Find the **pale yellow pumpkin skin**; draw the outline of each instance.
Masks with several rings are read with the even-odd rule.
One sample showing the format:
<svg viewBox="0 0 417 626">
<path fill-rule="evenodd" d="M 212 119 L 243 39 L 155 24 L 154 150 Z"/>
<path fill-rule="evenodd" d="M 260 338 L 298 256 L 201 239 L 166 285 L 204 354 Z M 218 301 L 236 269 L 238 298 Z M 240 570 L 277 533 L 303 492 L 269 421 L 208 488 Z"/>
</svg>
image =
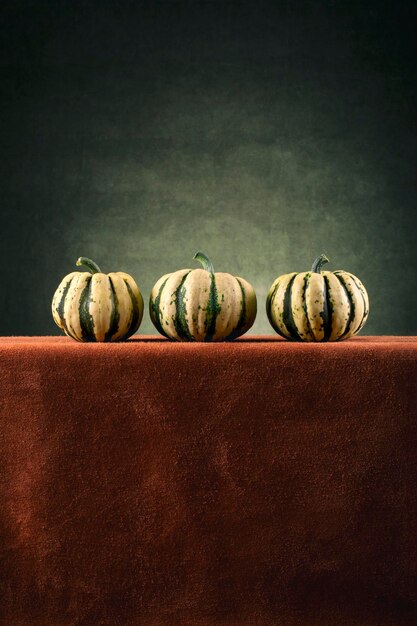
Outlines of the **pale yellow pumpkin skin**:
<svg viewBox="0 0 417 626">
<path fill-rule="evenodd" d="M 73 272 L 67 275 L 60 283 L 53 297 L 52 304 L 52 313 L 54 321 L 67 335 L 80 342 L 108 342 L 123 341 L 136 332 L 140 326 L 143 316 L 144 305 L 142 295 L 135 281 L 130 275 L 123 272 L 117 272 L 106 274 L 99 271 L 87 272 Z"/>
<path fill-rule="evenodd" d="M 153 287 L 150 297 L 149 308 L 151 320 L 159 332 L 174 341 L 214 342 L 231 340 L 246 333 L 255 321 L 257 309 L 256 295 L 254 289 L 245 279 L 222 272 L 212 272 L 205 269 L 183 269 L 178 271 L 162 276 Z"/>
<path fill-rule="evenodd" d="M 294 272 L 280 276 L 274 282 L 269 290 L 266 302 L 266 311 L 270 322 L 275 331 L 283 337 L 290 340 L 312 342 L 341 341 L 352 337 L 362 329 L 369 315 L 369 298 L 366 290 L 359 278 L 344 270 L 328 271 L 321 271 L 321 266 L 327 259 L 323 255 L 316 260 L 319 271 L 314 271 L 298 273 Z"/>
</svg>

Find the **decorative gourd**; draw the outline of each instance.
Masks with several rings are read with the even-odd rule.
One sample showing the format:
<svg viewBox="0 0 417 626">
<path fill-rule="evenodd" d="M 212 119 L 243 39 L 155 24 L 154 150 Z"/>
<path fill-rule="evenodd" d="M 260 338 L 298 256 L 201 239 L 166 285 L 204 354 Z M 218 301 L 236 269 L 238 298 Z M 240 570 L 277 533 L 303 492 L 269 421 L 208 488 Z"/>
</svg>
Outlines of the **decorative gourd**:
<svg viewBox="0 0 417 626">
<path fill-rule="evenodd" d="M 270 322 L 276 332 L 284 338 L 296 341 L 311 341 L 320 342 L 344 340 L 358 333 L 366 322 L 369 311 L 369 302 L 367 293 L 361 281 L 351 273 L 341 270 L 330 272 L 321 270 L 323 264 L 329 261 L 323 254 L 314 261 L 311 272 L 285 274 L 277 278 L 270 288 L 266 302 L 266 311 Z"/>
<path fill-rule="evenodd" d="M 85 266 L 90 272 L 80 272 L 76 271 L 69 274 L 62 280 L 55 293 L 52 302 L 52 313 L 55 322 L 67 335 L 79 341 L 88 342 L 108 342 L 123 341 L 136 332 L 141 322 L 143 315 L 143 298 L 135 281 L 131 276 L 123 272 L 104 274 L 92 260 L 81 256 L 76 262 L 76 266 Z"/>
<path fill-rule="evenodd" d="M 202 263 L 203 269 L 184 269 L 162 276 L 154 286 L 151 293 L 149 307 L 151 320 L 160 333 L 170 339 L 178 341 L 196 341 L 203 342 L 232 340 L 242 335 L 253 325 L 256 316 L 257 304 L 254 288 L 243 278 L 235 277 L 228 273 L 214 273 L 213 265 L 207 256 L 198 251 L 193 258 Z"/>
</svg>

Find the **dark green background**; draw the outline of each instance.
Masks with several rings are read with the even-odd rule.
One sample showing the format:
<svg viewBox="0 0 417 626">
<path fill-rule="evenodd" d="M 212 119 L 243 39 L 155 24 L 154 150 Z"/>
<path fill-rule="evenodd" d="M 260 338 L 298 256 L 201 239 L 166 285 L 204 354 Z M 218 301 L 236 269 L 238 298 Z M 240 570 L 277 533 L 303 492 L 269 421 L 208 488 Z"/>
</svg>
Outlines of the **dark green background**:
<svg viewBox="0 0 417 626">
<path fill-rule="evenodd" d="M 2 83 L 2 248 L 0 334 L 59 334 L 50 314 L 50 300 L 61 278 L 72 270 L 78 255 L 90 256 L 106 271 L 124 270 L 134 275 L 147 301 L 151 287 L 163 273 L 193 266 L 192 256 L 199 248 L 212 257 L 215 268 L 246 277 L 256 288 L 260 308 L 253 332 L 271 333 L 263 307 L 269 286 L 281 272 L 309 270 L 313 258 L 324 251 L 332 261 L 328 269 L 346 269 L 360 277 L 370 293 L 371 313 L 363 334 L 417 334 L 415 63 L 413 3 L 319 2 L 83 2 L 58 0 L 23 2 L 17 0 L 1 3 L 3 48 L 1 59 Z M 147 312 L 140 332 L 153 332 Z"/>
</svg>

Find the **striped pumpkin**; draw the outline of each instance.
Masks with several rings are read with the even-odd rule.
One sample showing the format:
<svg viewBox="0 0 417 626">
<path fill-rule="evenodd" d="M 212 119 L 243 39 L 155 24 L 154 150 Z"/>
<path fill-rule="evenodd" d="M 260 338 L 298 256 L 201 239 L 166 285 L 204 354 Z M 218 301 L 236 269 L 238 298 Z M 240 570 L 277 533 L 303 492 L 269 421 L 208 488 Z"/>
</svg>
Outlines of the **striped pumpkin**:
<svg viewBox="0 0 417 626">
<path fill-rule="evenodd" d="M 310 272 L 297 273 L 295 272 L 279 276 L 272 285 L 267 296 L 266 307 L 268 318 L 275 331 L 284 338 L 296 341 L 322 342 L 327 341 L 337 341 L 347 339 L 360 331 L 366 322 L 369 311 L 369 302 L 367 293 L 361 281 L 351 273 L 339 270 L 333 272 L 321 271 L 322 265 L 329 261 L 325 255 L 321 255 L 314 262 Z"/>
<path fill-rule="evenodd" d="M 129 275 L 122 272 L 104 274 L 94 262 L 82 256 L 76 263 L 77 266 L 85 266 L 90 272 L 72 272 L 63 279 L 55 292 L 52 303 L 52 313 L 55 322 L 67 335 L 79 341 L 86 342 L 108 342 L 123 341 L 136 332 L 141 322 L 143 314 L 143 299 L 135 280 Z"/>
<path fill-rule="evenodd" d="M 151 320 L 159 332 L 171 340 L 204 342 L 233 340 L 246 332 L 254 323 L 257 307 L 256 297 L 253 287 L 243 278 L 235 277 L 228 273 L 214 273 L 212 263 L 205 254 L 199 252 L 193 257 L 202 264 L 203 269 L 184 269 L 162 276 L 154 286 L 151 293 L 149 307 Z"/>
</svg>

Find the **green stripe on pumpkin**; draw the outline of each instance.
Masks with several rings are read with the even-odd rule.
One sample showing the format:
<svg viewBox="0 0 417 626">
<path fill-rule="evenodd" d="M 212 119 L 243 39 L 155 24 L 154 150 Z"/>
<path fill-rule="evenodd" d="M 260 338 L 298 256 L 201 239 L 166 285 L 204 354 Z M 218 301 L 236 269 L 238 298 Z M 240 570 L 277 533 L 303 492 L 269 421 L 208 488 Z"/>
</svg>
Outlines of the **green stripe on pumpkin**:
<svg viewBox="0 0 417 626">
<path fill-rule="evenodd" d="M 270 295 L 268 295 L 266 305 L 266 311 L 268 319 L 270 323 L 276 332 L 283 338 L 288 339 L 288 337 L 284 334 L 275 321 L 274 317 L 272 314 L 272 309 L 274 302 L 275 297 L 280 285 L 280 281 L 278 281 Z"/>
<path fill-rule="evenodd" d="M 362 286 L 358 283 L 355 276 L 351 274 L 351 278 L 359 291 L 361 294 L 362 300 L 363 298 L 364 310 L 363 317 L 355 333 L 356 334 L 362 329 L 367 319 L 367 317 L 369 313 L 369 308 L 367 308 L 367 305 L 363 290 Z"/>
<path fill-rule="evenodd" d="M 269 292 L 267 296 L 266 305 L 266 311 L 269 319 L 271 322 L 270 314 L 274 299 L 280 284 L 280 281 L 278 281 L 275 286 L 272 292 Z"/>
<path fill-rule="evenodd" d="M 87 281 L 87 282 L 81 294 L 79 304 L 79 317 L 81 330 L 82 340 L 89 342 L 95 342 L 96 338 L 94 332 L 94 322 L 89 310 L 91 299 L 91 276 Z"/>
<path fill-rule="evenodd" d="M 124 280 L 131 300 L 132 306 L 132 315 L 130 323 L 127 331 L 125 336 L 129 336 L 134 330 L 137 326 L 140 314 L 139 306 L 136 298 L 128 282 L 129 281 Z"/>
<path fill-rule="evenodd" d="M 302 295 L 302 305 L 305 316 L 307 327 L 308 332 L 312 340 L 316 342 L 316 338 L 313 332 L 309 318 L 308 313 L 308 309 L 306 299 L 306 293 L 311 276 L 311 273 L 307 272 L 304 277 L 304 281 Z"/>
<path fill-rule="evenodd" d="M 330 295 L 330 285 L 327 276 L 323 275 L 324 281 L 324 305 L 323 310 L 320 314 L 323 320 L 323 324 L 324 334 L 323 340 L 324 342 L 328 341 L 331 335 L 332 331 L 333 306 L 331 302 Z"/>
<path fill-rule="evenodd" d="M 119 326 L 120 318 L 120 314 L 118 308 L 119 303 L 114 285 L 110 276 L 109 277 L 109 281 L 111 294 L 112 306 L 112 310 L 109 327 L 107 331 L 105 336 L 104 341 L 111 341 L 111 338 L 117 333 Z"/>
<path fill-rule="evenodd" d="M 63 326 L 66 332 L 72 336 L 72 335 L 68 329 L 64 314 L 65 300 L 70 287 L 74 276 L 68 281 L 68 282 L 65 286 L 59 303 L 56 308 L 56 311 Z"/>
<path fill-rule="evenodd" d="M 212 272 L 210 275 L 211 280 L 210 287 L 209 299 L 206 311 L 206 318 L 205 322 L 206 328 L 206 335 L 204 339 L 205 342 L 211 342 L 215 333 L 216 323 L 217 317 L 221 310 L 221 307 L 218 302 L 218 295 L 217 288 L 215 282 L 215 276 Z"/>
<path fill-rule="evenodd" d="M 180 339 L 190 341 L 195 341 L 195 340 L 189 329 L 186 317 L 186 307 L 185 300 L 186 290 L 184 286 L 184 283 L 189 273 L 188 271 L 182 278 L 180 283 L 175 292 L 176 312 L 174 323 L 175 329 Z"/>
<path fill-rule="evenodd" d="M 293 340 L 300 341 L 301 339 L 294 321 L 292 310 L 291 301 L 291 291 L 295 278 L 298 274 L 294 274 L 294 276 L 290 280 L 287 286 L 284 297 L 284 301 L 283 314 L 282 320 L 290 335 Z"/>
<path fill-rule="evenodd" d="M 150 315 L 155 326 L 158 331 L 164 336 L 169 339 L 173 339 L 164 331 L 161 320 L 160 302 L 163 290 L 169 278 L 169 275 L 165 280 L 160 287 L 157 295 L 154 300 L 150 299 Z"/>
</svg>

